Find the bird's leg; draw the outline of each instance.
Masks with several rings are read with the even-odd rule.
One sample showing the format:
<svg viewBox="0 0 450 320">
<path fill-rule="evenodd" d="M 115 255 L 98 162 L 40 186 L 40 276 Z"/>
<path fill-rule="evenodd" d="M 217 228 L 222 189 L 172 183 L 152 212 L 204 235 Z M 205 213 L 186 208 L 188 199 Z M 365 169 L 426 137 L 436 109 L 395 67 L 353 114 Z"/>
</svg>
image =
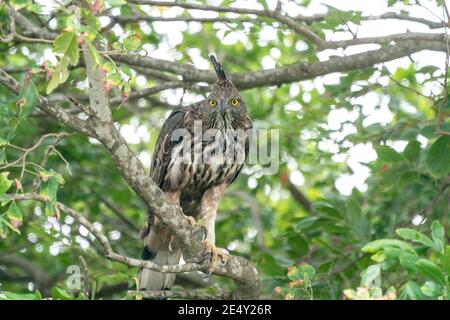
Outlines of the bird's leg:
<svg viewBox="0 0 450 320">
<path fill-rule="evenodd" d="M 166 196 L 170 202 L 179 206 L 180 204 L 180 196 L 181 192 L 179 191 L 175 191 L 173 192 L 169 192 L 165 193 Z M 191 216 L 188 216 L 183 213 L 184 217 L 188 220 L 191 226 L 197 226 L 196 220 Z"/>
<path fill-rule="evenodd" d="M 207 235 L 205 240 L 203 241 L 205 248 L 206 252 L 211 255 L 210 260 L 210 264 L 208 268 L 208 274 L 210 274 L 214 271 L 219 257 L 225 264 L 228 260 L 228 256 L 223 250 L 216 248 L 215 243 L 215 219 L 217 214 L 217 210 L 219 202 L 225 190 L 226 186 L 227 185 L 223 184 L 211 188 L 206 191 L 205 192 L 202 198 L 202 214 L 203 224 L 207 231 Z"/>
</svg>

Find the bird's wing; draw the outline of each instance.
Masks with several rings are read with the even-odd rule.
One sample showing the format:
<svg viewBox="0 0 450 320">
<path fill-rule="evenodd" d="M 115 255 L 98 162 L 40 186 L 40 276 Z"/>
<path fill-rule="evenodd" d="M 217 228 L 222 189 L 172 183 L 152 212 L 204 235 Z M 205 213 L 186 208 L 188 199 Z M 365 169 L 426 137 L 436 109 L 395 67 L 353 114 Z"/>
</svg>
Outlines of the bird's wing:
<svg viewBox="0 0 450 320">
<path fill-rule="evenodd" d="M 151 177 L 158 186 L 162 189 L 168 166 L 170 162 L 171 157 L 172 149 L 177 143 L 177 141 L 172 141 L 171 137 L 174 130 L 184 128 L 184 121 L 187 111 L 185 110 L 174 110 L 169 116 L 164 123 L 161 130 L 157 140 L 155 150 L 153 156 L 153 160 L 150 173 Z"/>
<path fill-rule="evenodd" d="M 246 117 L 243 124 L 243 129 L 245 132 L 245 159 L 247 159 L 249 151 L 249 148 L 251 136 L 250 130 L 253 128 L 252 122 L 248 116 L 246 116 Z M 244 165 L 245 164 L 242 164 L 234 176 L 231 180 L 229 184 L 233 183 L 235 180 L 239 175 Z"/>
</svg>

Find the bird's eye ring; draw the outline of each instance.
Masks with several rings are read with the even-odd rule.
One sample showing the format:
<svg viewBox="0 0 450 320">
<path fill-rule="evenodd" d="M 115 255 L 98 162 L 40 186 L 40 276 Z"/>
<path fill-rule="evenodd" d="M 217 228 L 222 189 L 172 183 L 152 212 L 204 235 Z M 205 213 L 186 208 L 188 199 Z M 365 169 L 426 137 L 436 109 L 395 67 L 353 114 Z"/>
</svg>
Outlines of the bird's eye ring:
<svg viewBox="0 0 450 320">
<path fill-rule="evenodd" d="M 209 103 L 211 107 L 215 107 L 217 104 L 216 100 L 212 99 L 213 100 L 209 100 Z"/>
<path fill-rule="evenodd" d="M 238 100 L 236 99 L 231 99 L 231 102 L 232 106 L 237 106 L 238 104 Z"/>
</svg>

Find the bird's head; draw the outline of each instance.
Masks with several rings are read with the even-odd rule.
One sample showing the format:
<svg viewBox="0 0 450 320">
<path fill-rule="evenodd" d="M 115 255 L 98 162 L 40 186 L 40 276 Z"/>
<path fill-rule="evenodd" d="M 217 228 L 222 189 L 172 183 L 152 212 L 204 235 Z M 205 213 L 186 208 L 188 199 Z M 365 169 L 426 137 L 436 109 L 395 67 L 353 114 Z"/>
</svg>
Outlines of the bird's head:
<svg viewBox="0 0 450 320">
<path fill-rule="evenodd" d="M 212 89 L 206 101 L 207 107 L 212 120 L 221 120 L 219 121 L 213 121 L 216 127 L 222 125 L 236 128 L 239 122 L 239 120 L 246 117 L 246 106 L 239 92 L 234 85 L 228 78 L 223 68 L 212 54 L 210 58 L 219 79 L 213 84 Z"/>
</svg>

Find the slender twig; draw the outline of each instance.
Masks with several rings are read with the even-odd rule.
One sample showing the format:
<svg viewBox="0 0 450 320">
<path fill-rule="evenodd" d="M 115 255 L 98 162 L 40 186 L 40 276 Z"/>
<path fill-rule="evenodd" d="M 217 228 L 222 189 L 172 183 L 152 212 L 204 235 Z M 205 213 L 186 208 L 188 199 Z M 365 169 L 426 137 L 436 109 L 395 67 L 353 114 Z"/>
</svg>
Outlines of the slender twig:
<svg viewBox="0 0 450 320">
<path fill-rule="evenodd" d="M 58 136 L 54 142 L 48 147 L 41 162 L 39 166 L 41 168 L 45 168 L 47 162 L 52 152 L 55 152 L 66 165 L 66 168 L 70 169 L 70 165 L 68 162 L 56 148 L 55 148 L 64 137 L 65 136 Z M 33 192 L 37 192 L 39 189 L 40 185 L 42 181 L 42 177 L 41 175 L 37 175 L 37 176 L 33 182 Z M 70 135 L 72 134 L 67 134 Z"/>
<path fill-rule="evenodd" d="M 187 263 L 183 265 L 159 265 L 147 260 L 141 260 L 118 254 L 113 250 L 106 235 L 105 235 L 90 222 L 85 218 L 83 214 L 59 202 L 55 202 L 55 208 L 67 214 L 73 218 L 90 232 L 99 242 L 103 249 L 105 257 L 112 260 L 134 267 L 145 268 L 163 273 L 175 273 L 195 271 L 206 271 L 207 266 L 203 263 Z M 47 197 L 34 193 L 25 193 L 21 194 L 7 194 L 6 196 L 11 200 L 18 201 L 33 200 L 45 203 L 49 200 Z"/>
<path fill-rule="evenodd" d="M 102 196 L 101 195 L 100 199 L 111 211 L 133 230 L 138 233 L 140 229 L 135 223 L 124 214 L 124 212 L 108 199 L 106 197 Z"/>
<path fill-rule="evenodd" d="M 83 272 L 83 280 L 84 286 L 83 285 L 84 293 L 84 294 L 86 298 L 89 298 L 90 292 L 90 287 L 89 270 L 87 266 L 87 264 L 83 256 L 79 256 L 79 259 L 81 263 Z"/>
<path fill-rule="evenodd" d="M 4 165 L 0 166 L 0 170 L 2 170 L 16 165 L 21 162 L 24 163 L 24 162 L 29 154 L 36 149 L 43 143 L 45 139 L 50 138 L 54 138 L 61 139 L 70 135 L 72 135 L 71 134 L 64 132 L 60 132 L 62 133 L 52 133 L 46 134 L 40 137 L 38 141 L 32 146 L 29 148 L 25 149 L 22 155 L 18 158 L 12 162 L 8 163 Z"/>
<path fill-rule="evenodd" d="M 431 211 L 436 205 L 444 194 L 446 190 L 450 187 L 450 176 L 448 176 L 439 184 L 437 192 L 427 206 L 415 214 L 416 217 L 416 215 L 421 217 L 421 221 L 416 224 L 419 226 L 425 222 Z M 410 218 L 401 225 L 401 227 L 404 227 L 410 223 L 411 223 Z"/>
</svg>

